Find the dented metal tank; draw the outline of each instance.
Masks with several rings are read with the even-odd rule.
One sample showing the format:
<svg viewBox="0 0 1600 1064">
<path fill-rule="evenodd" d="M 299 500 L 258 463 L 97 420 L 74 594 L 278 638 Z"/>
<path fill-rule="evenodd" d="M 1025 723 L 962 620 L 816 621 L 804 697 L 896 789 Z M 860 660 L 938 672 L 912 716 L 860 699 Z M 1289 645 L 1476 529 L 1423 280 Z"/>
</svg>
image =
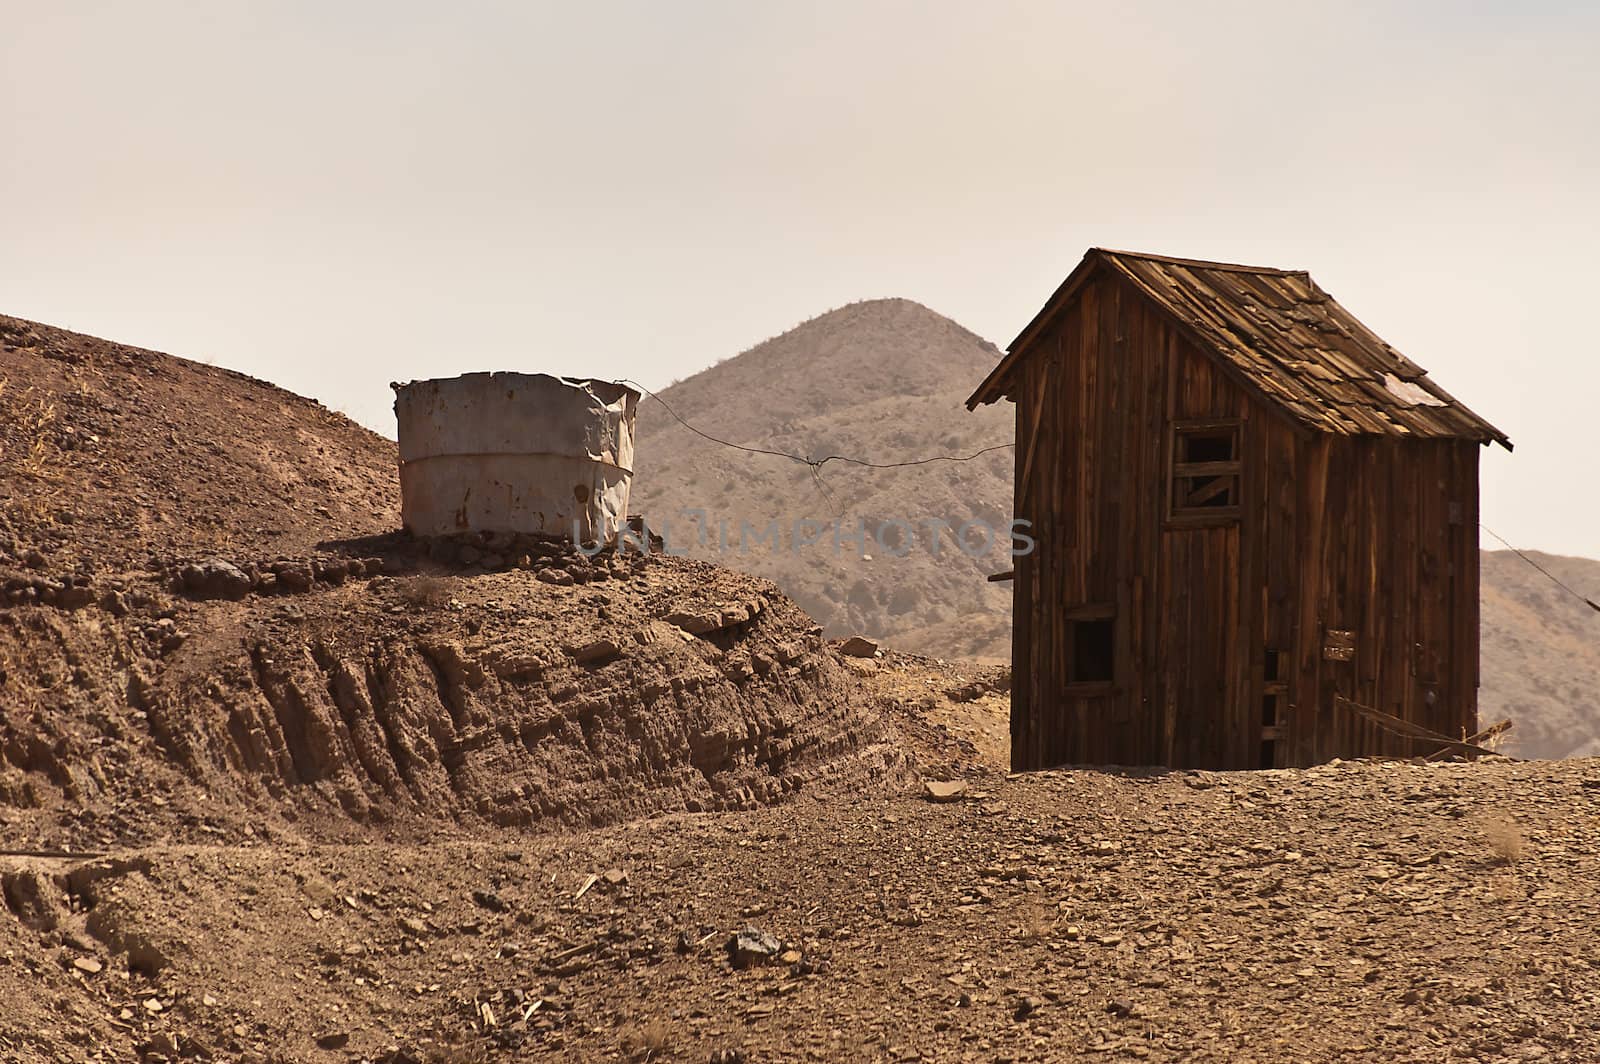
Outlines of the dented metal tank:
<svg viewBox="0 0 1600 1064">
<path fill-rule="evenodd" d="M 435 536 L 470 531 L 541 533 L 602 543 L 613 538 L 625 521 L 632 473 L 635 419 L 639 393 L 618 382 L 495 371 L 395 385 L 403 523 L 414 535 Z"/>
</svg>

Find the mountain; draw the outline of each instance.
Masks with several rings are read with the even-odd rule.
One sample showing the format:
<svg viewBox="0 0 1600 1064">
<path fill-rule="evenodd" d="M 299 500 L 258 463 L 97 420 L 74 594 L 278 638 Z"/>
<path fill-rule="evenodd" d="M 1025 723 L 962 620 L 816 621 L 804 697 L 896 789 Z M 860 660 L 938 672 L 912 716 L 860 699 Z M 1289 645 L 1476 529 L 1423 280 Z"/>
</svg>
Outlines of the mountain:
<svg viewBox="0 0 1600 1064">
<path fill-rule="evenodd" d="M 1600 616 L 1509 550 L 1482 553 L 1480 721 L 1486 724 L 1510 716 L 1515 722 L 1506 751 L 1516 756 L 1547 758 L 1600 756 Z M 1528 556 L 1584 596 L 1600 602 L 1600 560 L 1528 552 Z"/>
<path fill-rule="evenodd" d="M 899 649 L 940 655 L 1008 660 L 1010 586 L 986 582 L 988 574 L 1008 569 L 1013 423 L 1009 406 L 966 411 L 963 401 L 1001 356 L 993 344 L 909 299 L 884 299 L 856 303 L 825 313 L 659 393 L 666 406 L 648 398 L 641 404 L 632 508 L 667 530 L 673 547 L 775 580 L 833 635 L 861 633 L 885 639 Z M 997 449 L 968 460 L 878 470 L 831 460 L 817 469 L 773 455 L 747 453 L 700 436 L 678 420 L 728 443 L 818 458 L 835 454 L 884 464 Z M 755 540 L 775 520 L 783 530 L 776 543 Z M 807 544 L 816 526 L 795 527 L 805 519 L 827 527 L 820 542 Z M 706 513 L 704 542 L 699 542 L 694 510 Z M 852 537 L 863 526 L 869 538 L 859 548 Z M 964 524 L 968 551 L 955 541 Z M 985 529 L 997 533 L 984 551 Z"/>
<path fill-rule="evenodd" d="M 769 456 L 746 454 L 697 436 L 648 398 L 641 406 L 635 505 L 654 520 L 666 519 L 692 553 L 770 578 L 789 591 L 831 634 L 863 633 L 903 650 L 954 658 L 1009 659 L 1010 585 L 985 583 L 985 574 L 1011 567 L 1002 550 L 974 560 L 947 548 L 935 558 L 920 535 L 909 556 L 897 559 L 877 550 L 870 559 L 825 545 L 739 551 L 737 531 L 741 520 L 760 527 L 775 519 L 791 527 L 797 518 L 832 519 L 834 502 L 847 523 L 897 517 L 916 525 L 932 516 L 954 525 L 973 517 L 1002 528 L 1010 511 L 1013 454 L 1009 448 L 968 462 L 874 471 L 827 462 L 816 485 L 807 467 Z M 875 300 L 835 309 L 666 389 L 661 396 L 683 421 L 732 443 L 818 456 L 835 453 L 888 461 L 971 451 L 1010 439 L 1015 410 L 1008 403 L 966 412 L 963 400 L 1001 357 L 996 347 L 927 308 L 906 300 Z M 1486 552 L 1483 556 L 1481 720 L 1488 723 L 1510 715 L 1516 722 L 1507 750 L 1525 758 L 1600 755 L 1600 618 L 1510 552 Z M 1600 600 L 1600 561 L 1534 554 L 1535 559 L 1592 598 Z M 682 512 L 696 507 L 729 524 L 731 548 L 688 543 L 694 529 Z"/>
</svg>

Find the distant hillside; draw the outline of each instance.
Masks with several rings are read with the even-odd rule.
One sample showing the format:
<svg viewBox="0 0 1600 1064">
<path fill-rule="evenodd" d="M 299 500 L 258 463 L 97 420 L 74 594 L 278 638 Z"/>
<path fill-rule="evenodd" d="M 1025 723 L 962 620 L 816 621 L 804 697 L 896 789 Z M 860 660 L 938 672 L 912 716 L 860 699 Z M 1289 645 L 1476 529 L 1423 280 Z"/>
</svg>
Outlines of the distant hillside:
<svg viewBox="0 0 1600 1064">
<path fill-rule="evenodd" d="M 1480 719 L 1486 723 L 1509 716 L 1516 722 L 1507 752 L 1524 757 L 1600 756 L 1600 614 L 1584 606 L 1510 551 L 1483 552 L 1482 579 Z M 1600 561 L 1530 552 L 1530 557 L 1589 598 L 1600 601 Z"/>
<path fill-rule="evenodd" d="M 648 398 L 641 407 L 634 508 L 669 526 L 676 546 L 694 536 L 688 510 L 704 509 L 713 527 L 726 520 L 731 547 L 695 546 L 690 553 L 773 578 L 833 634 L 863 633 L 887 639 L 901 649 L 941 655 L 1009 659 L 1009 586 L 986 583 L 986 575 L 1011 566 L 1003 541 L 979 559 L 964 554 L 945 531 L 935 552 L 929 521 L 954 529 L 974 519 L 1001 531 L 1009 524 L 1013 456 L 1009 448 L 969 461 L 876 471 L 832 461 L 822 468 L 820 486 L 805 466 L 773 457 L 740 453 L 696 437 Z M 1013 419 L 1008 405 L 967 412 L 962 402 L 1001 356 L 995 346 L 928 308 L 900 298 L 857 303 L 826 313 L 663 391 L 663 399 L 686 421 L 725 440 L 812 456 L 836 454 L 889 462 L 971 452 L 1013 440 Z M 831 532 L 811 547 L 796 543 L 792 533 L 798 519 L 841 523 L 846 541 L 836 550 Z M 740 522 L 762 530 L 774 519 L 789 530 L 776 550 L 769 543 L 738 550 Z M 864 552 L 846 540 L 860 520 L 904 557 L 868 543 Z M 895 544 L 904 531 L 909 525 L 914 541 Z"/>
<path fill-rule="evenodd" d="M 861 302 L 822 315 L 666 390 L 663 396 L 686 421 L 731 441 L 813 455 L 839 453 L 888 462 L 939 453 L 967 453 L 1012 437 L 1014 408 L 1003 403 L 968 414 L 962 402 L 1000 357 L 993 345 L 925 307 L 902 299 Z M 694 530 L 681 511 L 698 507 L 729 524 L 732 550 L 699 545 L 691 551 L 776 580 L 833 634 L 864 633 L 906 650 L 941 656 L 1009 660 L 1010 585 L 985 583 L 984 575 L 1011 566 L 1002 550 L 975 561 L 947 547 L 935 558 L 920 539 L 909 557 L 861 557 L 830 545 L 737 553 L 738 523 L 832 518 L 833 510 L 804 467 L 770 457 L 743 454 L 696 438 L 647 398 L 641 408 L 636 508 L 671 522 L 680 543 Z M 1483 554 L 1481 718 L 1487 722 L 1509 715 L 1517 720 L 1508 751 L 1525 757 L 1600 756 L 1600 619 L 1508 551 Z M 851 528 L 855 519 L 943 520 L 952 525 L 976 516 L 1000 528 L 1010 512 L 1013 453 L 1007 449 L 969 463 L 874 471 L 830 463 L 823 469 L 823 485 Z M 1600 600 L 1600 561 L 1540 555 L 1541 562 L 1590 596 Z"/>
</svg>

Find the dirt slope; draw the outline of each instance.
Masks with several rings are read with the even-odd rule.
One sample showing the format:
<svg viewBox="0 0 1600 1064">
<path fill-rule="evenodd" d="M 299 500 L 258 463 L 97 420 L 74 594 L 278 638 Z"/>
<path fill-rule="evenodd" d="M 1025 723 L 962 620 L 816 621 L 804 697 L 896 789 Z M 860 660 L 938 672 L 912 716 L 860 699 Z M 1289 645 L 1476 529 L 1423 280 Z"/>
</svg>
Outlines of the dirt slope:
<svg viewBox="0 0 1600 1064">
<path fill-rule="evenodd" d="M 55 572 L 81 568 L 117 572 L 144 567 L 150 559 L 241 549 L 263 554 L 307 551 L 320 541 L 399 527 L 395 445 L 311 401 L 242 374 L 0 315 L 0 564 L 16 561 L 22 548 L 41 551 Z"/>
<path fill-rule="evenodd" d="M 699 438 L 648 398 L 641 406 L 634 508 L 677 532 L 673 539 L 692 554 L 771 578 L 833 634 L 867 633 L 908 651 L 1005 660 L 1009 653 L 1009 591 L 983 577 L 1011 566 L 1003 540 L 977 558 L 956 546 L 953 531 L 930 532 L 930 520 L 953 530 L 974 519 L 1002 532 L 1009 527 L 1012 456 L 1009 447 L 974 461 L 876 471 L 834 462 L 822 467 L 820 487 L 806 467 L 771 457 L 740 453 Z M 662 398 L 685 420 L 722 439 L 814 457 L 837 454 L 889 463 L 940 454 L 966 454 L 1013 440 L 1011 410 L 990 407 L 968 414 L 962 402 L 1001 356 L 994 346 L 916 302 L 891 299 L 857 303 L 826 313 L 663 391 Z M 798 545 L 793 531 L 800 519 L 843 528 L 839 547 L 831 531 L 813 546 Z M 775 520 L 787 531 L 777 549 L 753 536 L 739 549 L 741 522 L 759 531 Z M 859 525 L 888 542 L 859 549 L 849 538 Z M 691 509 L 707 513 L 708 542 L 698 544 Z M 977 549 L 983 536 L 971 529 L 968 542 Z"/>
</svg>

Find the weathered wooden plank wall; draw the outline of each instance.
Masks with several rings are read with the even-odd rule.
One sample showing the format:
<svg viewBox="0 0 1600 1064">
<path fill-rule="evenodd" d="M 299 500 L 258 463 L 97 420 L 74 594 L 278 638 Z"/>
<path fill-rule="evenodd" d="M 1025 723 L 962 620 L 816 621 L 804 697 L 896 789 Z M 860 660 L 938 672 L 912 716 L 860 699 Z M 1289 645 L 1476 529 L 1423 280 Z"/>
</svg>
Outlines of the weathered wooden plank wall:
<svg viewBox="0 0 1600 1064">
<path fill-rule="evenodd" d="M 1017 515 L 1032 522 L 1038 549 L 1016 561 L 1012 764 L 1020 769 L 1067 763 L 1138 764 L 1222 768 L 1259 767 L 1265 752 L 1278 765 L 1311 764 L 1336 756 L 1411 752 L 1401 740 L 1334 708 L 1336 693 L 1452 735 L 1475 724 L 1477 601 L 1477 444 L 1463 440 L 1401 440 L 1312 434 L 1252 397 L 1141 293 L 1110 270 L 1088 272 L 1074 298 L 1032 343 L 1032 355 L 1017 366 Z M 1240 517 L 1209 525 L 1175 527 L 1167 521 L 1172 422 L 1222 418 L 1240 420 Z M 1073 686 L 1068 675 L 1071 611 L 1110 606 L 1114 623 L 1115 683 Z M 1353 661 L 1329 661 L 1322 651 L 1328 629 L 1357 633 Z M 1269 652 L 1282 652 L 1278 682 L 1265 677 Z"/>
<path fill-rule="evenodd" d="M 1337 694 L 1451 736 L 1472 732 L 1476 725 L 1478 560 L 1477 556 L 1478 444 L 1462 440 L 1395 440 L 1360 437 L 1318 440 L 1329 453 L 1325 530 L 1307 541 L 1324 545 L 1320 551 L 1308 550 L 1303 579 L 1314 600 L 1306 616 L 1315 627 L 1302 633 L 1300 690 L 1318 693 L 1314 715 L 1302 697 L 1296 738 L 1297 763 L 1376 754 L 1407 755 L 1417 748 L 1364 719 L 1334 710 Z M 1357 653 L 1351 662 L 1329 660 L 1322 650 L 1328 629 L 1354 632 Z"/>
</svg>

